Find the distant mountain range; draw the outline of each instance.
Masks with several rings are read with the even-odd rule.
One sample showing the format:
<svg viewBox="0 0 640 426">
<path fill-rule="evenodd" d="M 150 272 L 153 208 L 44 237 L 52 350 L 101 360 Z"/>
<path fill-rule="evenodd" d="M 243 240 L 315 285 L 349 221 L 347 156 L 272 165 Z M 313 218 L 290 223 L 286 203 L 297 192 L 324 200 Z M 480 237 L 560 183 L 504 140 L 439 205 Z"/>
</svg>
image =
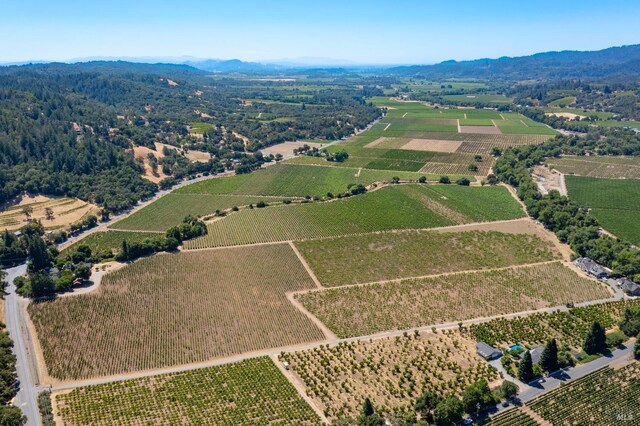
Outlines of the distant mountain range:
<svg viewBox="0 0 640 426">
<path fill-rule="evenodd" d="M 433 65 L 420 65 L 397 67 L 387 70 L 393 74 L 406 75 L 413 75 L 436 79 L 447 78 L 471 78 L 521 80 L 534 79 L 596 79 L 608 77 L 640 77 L 640 44 L 618 47 L 613 47 L 598 51 L 565 51 L 540 53 L 528 56 L 516 57 L 504 57 L 496 59 L 482 59 L 467 61 L 447 61 Z"/>
<path fill-rule="evenodd" d="M 64 62 L 69 63 L 95 61 L 123 61 L 135 63 L 187 65 L 207 72 L 261 74 L 277 73 L 316 69 L 364 70 L 400 76 L 417 76 L 434 79 L 465 78 L 513 80 L 546 79 L 591 79 L 614 78 L 640 78 L 640 45 L 613 47 L 597 51 L 565 51 L 540 53 L 528 56 L 516 57 L 487 58 L 467 61 L 459 61 L 451 60 L 432 65 L 415 65 L 391 67 L 380 65 L 362 66 L 343 61 L 318 58 L 305 58 L 276 61 L 269 63 L 248 62 L 237 59 L 226 60 L 214 59 L 202 59 L 190 57 L 130 57 L 124 58 L 104 57 L 81 58 Z M 7 65 L 21 65 L 29 63 L 45 63 L 45 61 L 26 61 L 21 63 L 3 64 Z"/>
</svg>

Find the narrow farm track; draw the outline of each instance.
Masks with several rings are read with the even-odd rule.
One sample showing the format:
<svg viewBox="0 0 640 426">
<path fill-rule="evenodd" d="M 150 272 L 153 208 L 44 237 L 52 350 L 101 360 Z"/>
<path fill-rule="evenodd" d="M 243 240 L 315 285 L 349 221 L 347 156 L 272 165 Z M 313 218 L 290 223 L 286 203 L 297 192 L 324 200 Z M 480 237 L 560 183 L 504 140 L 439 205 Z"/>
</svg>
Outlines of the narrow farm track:
<svg viewBox="0 0 640 426">
<path fill-rule="evenodd" d="M 317 277 L 295 245 L 292 241 L 288 241 L 288 243 L 294 252 L 305 269 L 315 284 L 318 289 L 322 289 L 323 287 Z"/>
</svg>

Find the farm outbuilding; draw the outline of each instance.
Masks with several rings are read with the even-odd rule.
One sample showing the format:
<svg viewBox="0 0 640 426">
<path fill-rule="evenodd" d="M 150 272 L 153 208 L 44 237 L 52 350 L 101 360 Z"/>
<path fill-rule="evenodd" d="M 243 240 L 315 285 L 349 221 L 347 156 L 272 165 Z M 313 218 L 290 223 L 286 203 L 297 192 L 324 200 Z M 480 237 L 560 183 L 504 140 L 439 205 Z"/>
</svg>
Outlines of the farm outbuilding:
<svg viewBox="0 0 640 426">
<path fill-rule="evenodd" d="M 499 350 L 483 342 L 477 342 L 476 345 L 476 351 L 478 355 L 487 360 L 491 360 L 499 358 L 503 355 Z"/>
</svg>

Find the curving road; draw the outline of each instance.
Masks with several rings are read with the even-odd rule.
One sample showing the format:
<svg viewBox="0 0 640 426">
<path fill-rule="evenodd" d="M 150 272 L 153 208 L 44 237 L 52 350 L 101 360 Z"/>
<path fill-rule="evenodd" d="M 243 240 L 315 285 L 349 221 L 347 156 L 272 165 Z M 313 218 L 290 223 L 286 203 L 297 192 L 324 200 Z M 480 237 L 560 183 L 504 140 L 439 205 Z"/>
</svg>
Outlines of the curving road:
<svg viewBox="0 0 640 426">
<path fill-rule="evenodd" d="M 31 364 L 33 351 L 30 346 L 26 322 L 24 315 L 25 309 L 24 301 L 16 293 L 16 289 L 13 280 L 26 272 L 27 266 L 23 265 L 6 269 L 7 275 L 6 280 L 9 284 L 5 298 L 6 327 L 14 343 L 14 353 L 17 359 L 16 368 L 20 387 L 13 405 L 19 407 L 27 418 L 27 425 L 34 426 L 40 426 L 41 422 L 37 404 L 38 389 L 37 384 L 37 374 L 33 373 Z"/>
</svg>

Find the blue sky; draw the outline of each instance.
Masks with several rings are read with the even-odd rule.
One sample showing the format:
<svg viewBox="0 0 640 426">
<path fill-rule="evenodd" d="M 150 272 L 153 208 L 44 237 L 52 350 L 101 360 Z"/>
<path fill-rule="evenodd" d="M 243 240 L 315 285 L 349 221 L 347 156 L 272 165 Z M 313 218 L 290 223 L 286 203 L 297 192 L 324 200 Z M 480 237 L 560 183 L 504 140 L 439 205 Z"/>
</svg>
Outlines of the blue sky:
<svg viewBox="0 0 640 426">
<path fill-rule="evenodd" d="M 273 61 L 302 58 L 323 58 L 361 64 L 387 64 L 432 63 L 448 59 L 464 60 L 485 57 L 516 56 L 551 50 L 595 50 L 617 45 L 640 43 L 640 1 L 548 1 L 460 0 L 454 1 L 404 0 L 389 1 L 333 0 L 312 1 L 262 0 L 205 1 L 199 0 L 166 1 L 132 0 L 0 0 L 0 62 L 31 60 L 66 60 L 74 58 L 103 56 L 124 57 L 167 57 L 190 56 L 202 58 L 240 59 L 255 61 Z"/>
</svg>

